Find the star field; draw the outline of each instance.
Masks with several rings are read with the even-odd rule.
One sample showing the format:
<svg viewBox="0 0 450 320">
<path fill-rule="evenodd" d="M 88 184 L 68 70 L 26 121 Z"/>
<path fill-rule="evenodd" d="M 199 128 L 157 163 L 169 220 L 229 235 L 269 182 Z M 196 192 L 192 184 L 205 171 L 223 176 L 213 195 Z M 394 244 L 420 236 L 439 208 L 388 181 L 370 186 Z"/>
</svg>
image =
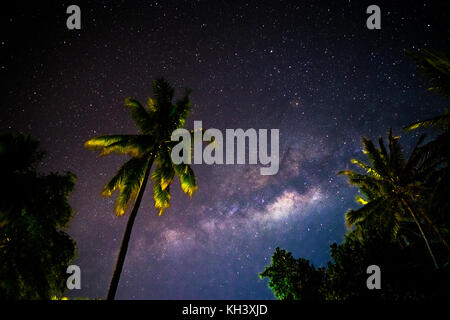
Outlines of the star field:
<svg viewBox="0 0 450 320">
<path fill-rule="evenodd" d="M 193 165 L 200 188 L 191 200 L 182 193 L 176 182 L 172 188 L 172 205 L 160 218 L 153 206 L 151 188 L 147 188 L 137 218 L 117 295 L 118 299 L 273 299 L 272 293 L 258 275 L 270 261 L 271 254 L 277 246 L 290 250 L 295 256 L 309 259 L 316 265 L 325 265 L 329 259 L 329 244 L 342 241 L 346 231 L 344 217 L 346 210 L 355 206 L 354 197 L 357 191 L 335 174 L 340 170 L 347 168 L 351 157 L 363 157 L 360 140 L 361 135 L 376 139 L 392 127 L 395 134 L 402 135 L 401 127 L 414 121 L 435 115 L 443 110 L 444 100 L 426 90 L 428 84 L 403 50 L 422 48 L 447 50 L 449 30 L 443 8 L 429 2 L 379 3 L 382 14 L 382 30 L 367 30 L 366 23 L 368 2 L 340 1 L 319 4 L 315 1 L 241 1 L 237 2 L 205 1 L 117 1 L 105 4 L 94 2 L 79 3 L 82 14 L 82 30 L 67 30 L 65 10 L 70 2 L 24 8 L 17 6 L 2 14 L 2 58 L 0 70 L 6 85 L 2 91 L 0 130 L 31 133 L 49 154 L 40 165 L 41 171 L 72 171 L 77 175 L 76 190 L 69 199 L 75 214 L 68 231 L 78 244 L 78 257 L 75 262 L 82 269 L 82 289 L 69 296 L 105 297 L 127 218 L 116 218 L 113 212 L 113 198 L 101 198 L 100 193 L 103 186 L 125 160 L 124 156 L 99 157 L 83 148 L 83 142 L 94 136 L 138 132 L 122 102 L 128 96 L 144 102 L 151 94 L 151 82 L 158 76 L 166 77 L 180 95 L 186 86 L 194 90 L 191 97 L 194 107 L 186 127 L 193 128 L 193 120 L 202 120 L 204 128 L 276 128 L 280 130 L 280 170 L 276 176 L 260 176 L 259 165 Z M 415 136 L 410 135 L 403 141 L 412 141 Z"/>
</svg>

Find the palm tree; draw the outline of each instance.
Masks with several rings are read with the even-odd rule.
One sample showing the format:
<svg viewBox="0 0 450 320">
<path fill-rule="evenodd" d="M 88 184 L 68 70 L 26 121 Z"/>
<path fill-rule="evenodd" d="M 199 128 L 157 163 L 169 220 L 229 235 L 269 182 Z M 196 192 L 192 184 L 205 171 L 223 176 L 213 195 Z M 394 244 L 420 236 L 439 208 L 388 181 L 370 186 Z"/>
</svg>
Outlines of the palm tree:
<svg viewBox="0 0 450 320">
<path fill-rule="evenodd" d="M 429 242 L 423 230 L 416 206 L 428 191 L 426 186 L 422 182 L 435 166 L 426 166 L 419 145 L 423 142 L 424 136 L 419 139 L 408 160 L 405 160 L 398 138 L 393 136 L 389 129 L 388 138 L 388 151 L 385 146 L 382 138 L 379 138 L 379 149 L 375 147 L 374 143 L 366 138 L 362 138 L 364 152 L 368 157 L 370 165 L 355 159 L 350 161 L 367 172 L 363 174 L 350 170 L 345 170 L 338 173 L 346 175 L 352 185 L 358 186 L 362 195 L 357 195 L 357 201 L 364 206 L 359 209 L 346 212 L 346 220 L 349 227 L 355 225 L 357 231 L 374 231 L 389 235 L 393 239 L 400 240 L 400 231 L 404 231 L 409 224 L 410 216 L 418 229 L 437 270 L 438 266 Z"/>
<path fill-rule="evenodd" d="M 130 203 L 135 199 L 133 208 L 129 217 L 107 296 L 107 300 L 113 300 L 115 296 L 124 262 L 133 226 L 153 163 L 158 164 L 151 176 L 153 184 L 153 195 L 155 203 L 155 208 L 159 209 L 159 216 L 170 206 L 170 186 L 176 174 L 179 178 L 182 190 L 191 197 L 197 188 L 196 178 L 192 169 L 188 164 L 174 164 L 171 159 L 171 150 L 175 143 L 171 141 L 171 133 L 178 128 L 182 128 L 191 109 L 189 95 L 191 91 L 187 89 L 183 97 L 173 104 L 174 89 L 165 79 L 159 78 L 153 82 L 154 99 L 150 98 L 145 108 L 136 100 L 129 98 L 125 99 L 125 106 L 131 110 L 131 115 L 141 134 L 117 135 L 111 135 L 96 137 L 86 141 L 85 147 L 92 150 L 101 149 L 101 155 L 107 155 L 111 153 L 127 154 L 132 157 L 119 169 L 115 175 L 104 187 L 102 196 L 110 196 L 118 189 L 118 193 L 115 203 L 115 213 L 119 216 L 124 215 Z"/>
<path fill-rule="evenodd" d="M 434 231 L 439 237 L 446 248 L 450 251 L 450 247 L 444 238 L 450 236 L 450 226 L 448 218 L 448 212 L 450 208 L 450 204 L 448 200 L 450 175 L 450 112 L 446 109 L 443 114 L 428 119 L 417 121 L 404 127 L 404 131 L 412 131 L 425 128 L 429 128 L 433 130 L 437 133 L 436 137 L 425 145 L 422 148 L 429 166 L 434 164 L 435 168 L 434 173 L 430 176 L 427 182 L 432 188 L 432 191 L 427 210 L 435 215 L 435 221 L 433 222 L 425 215 L 428 223 L 432 225 Z M 446 98 L 450 98 L 450 58 L 448 54 L 439 53 L 426 50 L 421 50 L 420 54 L 407 51 L 407 53 L 415 62 L 417 66 L 428 79 L 431 83 L 429 90 L 436 92 Z M 436 222 L 440 224 L 440 228 L 436 228 Z"/>
</svg>

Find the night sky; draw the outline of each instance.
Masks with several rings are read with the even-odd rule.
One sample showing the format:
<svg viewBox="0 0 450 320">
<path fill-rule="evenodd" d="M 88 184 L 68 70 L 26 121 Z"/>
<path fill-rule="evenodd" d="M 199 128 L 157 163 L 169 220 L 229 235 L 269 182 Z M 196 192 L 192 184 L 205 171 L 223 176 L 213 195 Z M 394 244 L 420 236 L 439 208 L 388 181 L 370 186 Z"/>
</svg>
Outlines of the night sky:
<svg viewBox="0 0 450 320">
<path fill-rule="evenodd" d="M 354 200 L 357 190 L 335 173 L 350 166 L 351 157 L 363 158 L 360 136 L 377 139 L 391 127 L 397 135 L 405 136 L 401 127 L 414 121 L 439 114 L 446 103 L 434 93 L 426 91 L 428 84 L 403 50 L 425 48 L 447 51 L 449 42 L 448 11 L 441 5 L 424 1 L 392 2 L 370 1 L 271 1 L 115 1 L 104 5 L 99 2 L 50 2 L 40 7 L 21 4 L 1 12 L 1 67 L 2 83 L 0 131 L 27 132 L 40 141 L 48 155 L 39 166 L 40 171 L 73 171 L 78 177 L 70 202 L 75 212 L 68 232 L 78 244 L 78 258 L 74 261 L 82 270 L 82 290 L 67 292 L 70 297 L 105 297 L 128 216 L 117 218 L 113 211 L 114 199 L 99 196 L 103 186 L 128 157 L 117 155 L 100 157 L 82 146 L 86 140 L 96 135 L 138 133 L 123 101 L 128 96 L 144 102 L 152 95 L 152 80 L 162 75 L 173 84 L 180 96 L 186 86 L 192 88 L 193 111 L 186 126 L 193 129 L 193 120 L 202 120 L 204 128 L 280 129 L 280 170 L 276 176 L 260 176 L 259 165 L 193 165 L 200 187 L 192 199 L 183 194 L 176 180 L 172 190 L 172 205 L 160 218 L 153 206 L 152 188 L 147 188 L 137 217 L 116 299 L 274 299 L 273 294 L 258 274 L 269 264 L 274 249 L 279 246 L 322 267 L 329 259 L 329 244 L 342 241 L 346 230 L 344 216 L 346 209 L 357 206 Z M 379 5 L 382 13 L 381 30 L 368 30 L 366 8 L 372 4 Z M 72 3 L 81 7 L 81 30 L 68 30 L 66 9 Z M 401 140 L 408 146 L 416 137 L 409 134 Z"/>
</svg>

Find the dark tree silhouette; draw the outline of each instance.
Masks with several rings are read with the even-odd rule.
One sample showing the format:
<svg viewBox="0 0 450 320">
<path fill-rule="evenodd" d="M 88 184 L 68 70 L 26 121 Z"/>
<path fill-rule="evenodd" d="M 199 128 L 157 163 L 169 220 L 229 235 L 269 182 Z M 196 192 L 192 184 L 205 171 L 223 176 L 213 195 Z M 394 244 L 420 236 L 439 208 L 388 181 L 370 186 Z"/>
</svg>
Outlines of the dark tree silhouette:
<svg viewBox="0 0 450 320">
<path fill-rule="evenodd" d="M 260 278 L 269 278 L 269 286 L 272 290 L 276 298 L 280 300 L 318 300 L 323 298 L 320 289 L 323 285 L 324 279 L 324 271 L 320 267 L 317 271 L 314 266 L 310 265 L 309 261 L 301 258 L 296 260 L 291 253 L 277 247 L 272 257 L 271 265 L 267 266 L 264 271 L 260 274 Z"/>
<path fill-rule="evenodd" d="M 432 196 L 427 206 L 426 210 L 434 214 L 433 229 L 437 233 L 448 250 L 450 250 L 449 244 L 450 232 L 450 220 L 448 214 L 450 211 L 450 202 L 448 196 L 450 193 L 450 113 L 447 108 L 442 114 L 425 120 L 421 120 L 404 127 L 405 131 L 410 131 L 422 129 L 431 129 L 432 133 L 436 135 L 435 139 L 427 143 L 422 149 L 428 156 L 427 161 L 434 164 L 437 168 L 433 175 L 429 179 L 428 183 L 432 189 Z M 450 98 L 450 59 L 448 55 L 426 50 L 422 50 L 417 53 L 407 51 L 408 55 L 413 58 L 418 67 L 431 82 L 431 86 L 429 90 L 436 92 L 446 98 Z M 450 258 L 447 256 L 447 264 L 450 263 Z"/>
<path fill-rule="evenodd" d="M 424 213 L 416 208 L 415 204 L 420 203 L 427 192 L 427 188 L 423 183 L 434 168 L 424 165 L 423 158 L 419 146 L 423 140 L 423 136 L 419 141 L 407 161 L 397 138 L 393 136 L 389 129 L 388 138 L 388 150 L 384 145 L 383 139 L 379 138 L 379 148 L 376 148 L 371 140 L 363 138 L 364 151 L 371 164 L 367 164 L 355 159 L 350 160 L 366 172 L 362 174 L 351 170 L 345 170 L 338 173 L 347 176 L 351 184 L 359 187 L 363 196 L 358 196 L 357 201 L 364 205 L 358 210 L 349 210 L 346 214 L 347 224 L 350 226 L 355 225 L 359 227 L 366 224 L 365 228 L 373 227 L 377 230 L 388 233 L 393 239 L 397 239 L 401 228 L 409 225 L 409 216 L 414 221 L 426 245 L 428 251 L 436 268 L 439 268 L 429 241 L 422 227 Z"/>
<path fill-rule="evenodd" d="M 378 149 L 371 140 L 363 138 L 364 151 L 370 163 L 352 159 L 352 163 L 360 167 L 363 173 L 347 170 L 340 172 L 349 178 L 350 183 L 358 187 L 360 194 L 355 199 L 363 206 L 356 210 L 351 210 L 346 213 L 347 224 L 354 229 L 345 235 L 344 242 L 339 245 L 335 243 L 331 245 L 331 258 L 326 269 L 320 268 L 316 270 L 303 259 L 296 259 L 288 252 L 277 249 L 272 258 L 272 264 L 260 275 L 269 278 L 269 285 L 278 299 L 295 298 L 304 299 L 303 286 L 299 285 L 308 283 L 311 272 L 322 272 L 322 281 L 316 284 L 315 298 L 330 300 L 356 300 L 363 299 L 402 300 L 448 299 L 448 289 L 450 285 L 449 251 L 450 225 L 450 172 L 449 168 L 450 156 L 450 113 L 446 110 L 442 115 L 429 119 L 418 121 L 404 128 L 407 132 L 427 127 L 434 129 L 435 138 L 425 143 L 425 135 L 421 137 L 406 160 L 397 138 L 389 131 L 387 148 L 380 137 Z M 429 89 L 438 93 L 445 97 L 450 97 L 450 59 L 445 55 L 425 50 L 418 53 L 408 52 L 420 69 L 429 79 L 432 85 Z M 382 269 L 382 290 L 368 290 L 365 284 L 367 277 L 366 268 L 374 263 Z M 434 268 L 429 262 L 428 256 L 432 257 Z M 297 272 L 301 264 L 303 272 Z M 436 252 L 441 264 L 437 263 Z"/>
<path fill-rule="evenodd" d="M 38 142 L 25 135 L 0 134 L 0 196 L 0 299 L 49 299 L 55 296 L 61 296 L 66 288 L 66 269 L 75 256 L 75 243 L 62 229 L 67 227 L 73 213 L 67 199 L 74 188 L 75 175 L 69 172 L 64 175 L 52 173 L 46 175 L 36 172 L 36 165 L 43 157 L 45 153 L 38 149 Z"/>
</svg>

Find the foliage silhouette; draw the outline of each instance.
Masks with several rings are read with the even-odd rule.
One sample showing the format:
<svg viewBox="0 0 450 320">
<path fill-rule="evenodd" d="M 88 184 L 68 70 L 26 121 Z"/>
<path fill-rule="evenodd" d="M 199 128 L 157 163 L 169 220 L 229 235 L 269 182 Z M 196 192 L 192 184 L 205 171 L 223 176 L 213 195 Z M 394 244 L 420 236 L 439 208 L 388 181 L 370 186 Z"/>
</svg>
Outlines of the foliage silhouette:
<svg viewBox="0 0 450 320">
<path fill-rule="evenodd" d="M 364 170 L 364 174 L 350 170 L 339 171 L 339 174 L 346 175 L 352 185 L 358 186 L 363 196 L 357 195 L 357 201 L 364 205 L 358 210 L 349 210 L 346 214 L 346 219 L 348 226 L 356 225 L 356 231 L 363 229 L 370 229 L 374 232 L 379 232 L 381 236 L 387 236 L 394 240 L 405 239 L 403 229 L 410 228 L 411 217 L 425 242 L 428 251 L 437 270 L 438 266 L 429 241 L 422 227 L 425 216 L 424 211 L 416 209 L 416 204 L 421 203 L 428 194 L 426 185 L 422 183 L 433 170 L 435 166 L 427 166 L 419 147 L 424 137 L 420 138 L 418 143 L 411 153 L 410 157 L 406 161 L 401 147 L 398 141 L 398 137 L 394 137 L 389 129 L 388 138 L 388 148 L 386 148 L 382 138 L 379 139 L 379 148 L 376 148 L 373 142 L 366 138 L 362 139 L 365 153 L 370 162 L 369 164 L 355 159 L 350 160 Z M 420 212 L 424 217 L 419 216 Z"/>
<path fill-rule="evenodd" d="M 50 299 L 54 296 L 61 296 L 66 288 L 66 269 L 75 256 L 75 243 L 62 229 L 67 227 L 73 213 L 67 199 L 74 188 L 75 175 L 69 172 L 64 175 L 53 173 L 45 175 L 37 172 L 36 165 L 44 157 L 44 152 L 38 149 L 39 144 L 29 136 L 21 134 L 16 135 L 8 134 L 0 134 L 0 193 L 2 198 L 0 205 L 0 299 Z"/>
<path fill-rule="evenodd" d="M 370 140 L 363 138 L 364 150 L 371 163 L 369 164 L 353 159 L 352 162 L 364 170 L 365 174 L 349 170 L 342 171 L 349 179 L 351 183 L 359 187 L 361 194 L 355 199 L 363 206 L 359 209 L 348 211 L 346 215 L 348 226 L 355 228 L 347 234 L 343 243 L 339 245 L 335 243 L 331 245 L 331 259 L 326 268 L 314 268 L 304 258 L 294 259 L 290 252 L 277 248 L 272 257 L 272 262 L 259 276 L 269 278 L 268 284 L 278 299 L 325 300 L 359 300 L 363 299 L 392 300 L 406 300 L 443 299 L 448 297 L 448 288 L 450 284 L 449 256 L 447 247 L 448 237 L 446 230 L 449 219 L 448 212 L 430 210 L 430 208 L 449 207 L 448 195 L 437 199 L 432 185 L 435 178 L 443 178 L 434 174 L 440 169 L 421 146 L 422 137 L 406 161 L 396 137 L 389 130 L 388 137 L 388 149 L 380 137 L 378 149 Z M 366 270 L 369 265 L 378 265 L 382 271 L 382 290 L 368 290 L 366 286 L 367 275 Z M 424 232 L 428 233 L 425 243 L 419 240 L 424 239 Z M 429 263 L 430 253 L 433 258 L 433 264 Z M 435 254 L 441 262 L 438 267 Z M 448 178 L 440 183 L 449 183 Z M 439 203 L 430 204 L 439 199 Z M 417 234 L 416 229 L 423 230 Z M 433 251 L 429 248 L 433 244 Z"/>
<path fill-rule="evenodd" d="M 277 247 L 272 257 L 272 261 L 271 265 L 265 268 L 264 272 L 260 273 L 260 278 L 268 277 L 270 280 L 268 284 L 274 293 L 275 297 L 280 300 L 316 300 L 322 298 L 319 288 L 323 285 L 324 279 L 324 270 L 320 268 L 317 270 L 309 264 L 309 261 L 301 258 L 295 259 L 291 253 Z"/>
<path fill-rule="evenodd" d="M 290 252 L 277 248 L 272 257 L 271 265 L 267 266 L 260 276 L 269 278 L 269 286 L 278 300 L 302 300 L 323 301 L 327 300 L 364 301 L 385 300 L 383 301 L 402 300 L 444 299 L 448 296 L 447 292 L 450 279 L 448 270 L 436 270 L 431 264 L 422 262 L 426 257 L 426 250 L 417 250 L 416 246 L 403 247 L 389 239 L 368 234 L 363 239 L 352 230 L 346 235 L 343 243 L 339 245 L 335 243 L 331 245 L 331 259 L 326 268 L 321 267 L 316 268 L 303 258 L 295 259 Z M 367 267 L 374 264 L 378 265 L 382 271 L 381 290 L 368 290 L 366 283 L 368 276 Z"/>
<path fill-rule="evenodd" d="M 422 49 L 419 54 L 408 50 L 406 50 L 406 54 L 415 61 L 417 66 L 428 79 L 431 83 L 429 90 L 436 92 L 450 99 L 450 61 L 449 57 L 445 54 L 424 49 Z"/>
<path fill-rule="evenodd" d="M 450 250 L 449 244 L 450 230 L 450 220 L 447 213 L 450 212 L 450 202 L 447 200 L 450 193 L 450 113 L 447 109 L 440 115 L 432 118 L 419 121 L 404 127 L 405 131 L 410 131 L 430 128 L 437 137 L 423 146 L 423 150 L 427 155 L 427 161 L 437 168 L 429 180 L 429 184 L 432 190 L 430 200 L 426 209 L 429 212 L 433 212 L 435 217 L 434 229 L 436 233 L 440 233 L 440 237 L 448 250 Z M 444 54 L 423 50 L 422 54 L 407 52 L 415 61 L 417 65 L 432 82 L 432 86 L 430 89 L 440 94 L 445 98 L 450 98 L 450 60 L 449 56 Z M 435 227 L 439 224 L 439 228 Z"/>
<path fill-rule="evenodd" d="M 363 207 L 346 212 L 347 225 L 354 228 L 346 235 L 343 244 L 331 244 L 331 259 L 326 268 L 315 269 L 306 259 L 294 259 L 290 253 L 277 248 L 272 258 L 272 262 L 260 276 L 269 278 L 269 285 L 277 298 L 282 299 L 349 300 L 373 299 L 388 300 L 448 299 L 448 289 L 450 285 L 449 251 L 450 223 L 450 169 L 450 114 L 446 110 L 443 115 L 414 123 L 405 127 L 406 132 L 422 128 L 434 128 L 438 133 L 437 137 L 425 143 L 425 135 L 421 137 L 406 160 L 397 138 L 389 129 L 387 149 L 380 137 L 378 149 L 370 139 L 363 138 L 364 151 L 369 160 L 369 164 L 352 158 L 352 163 L 360 167 L 364 173 L 347 170 L 339 172 L 349 178 L 350 183 L 358 187 L 360 193 L 356 199 Z M 422 54 L 408 53 L 432 83 L 431 90 L 450 98 L 450 60 L 444 55 L 423 50 Z M 374 264 L 382 270 L 382 290 L 370 290 L 366 287 L 367 267 Z M 310 283 L 311 274 L 322 280 L 315 283 L 315 291 L 311 295 L 310 286 L 305 296 L 305 284 Z M 428 256 L 432 257 L 434 268 L 429 262 Z"/>
</svg>

